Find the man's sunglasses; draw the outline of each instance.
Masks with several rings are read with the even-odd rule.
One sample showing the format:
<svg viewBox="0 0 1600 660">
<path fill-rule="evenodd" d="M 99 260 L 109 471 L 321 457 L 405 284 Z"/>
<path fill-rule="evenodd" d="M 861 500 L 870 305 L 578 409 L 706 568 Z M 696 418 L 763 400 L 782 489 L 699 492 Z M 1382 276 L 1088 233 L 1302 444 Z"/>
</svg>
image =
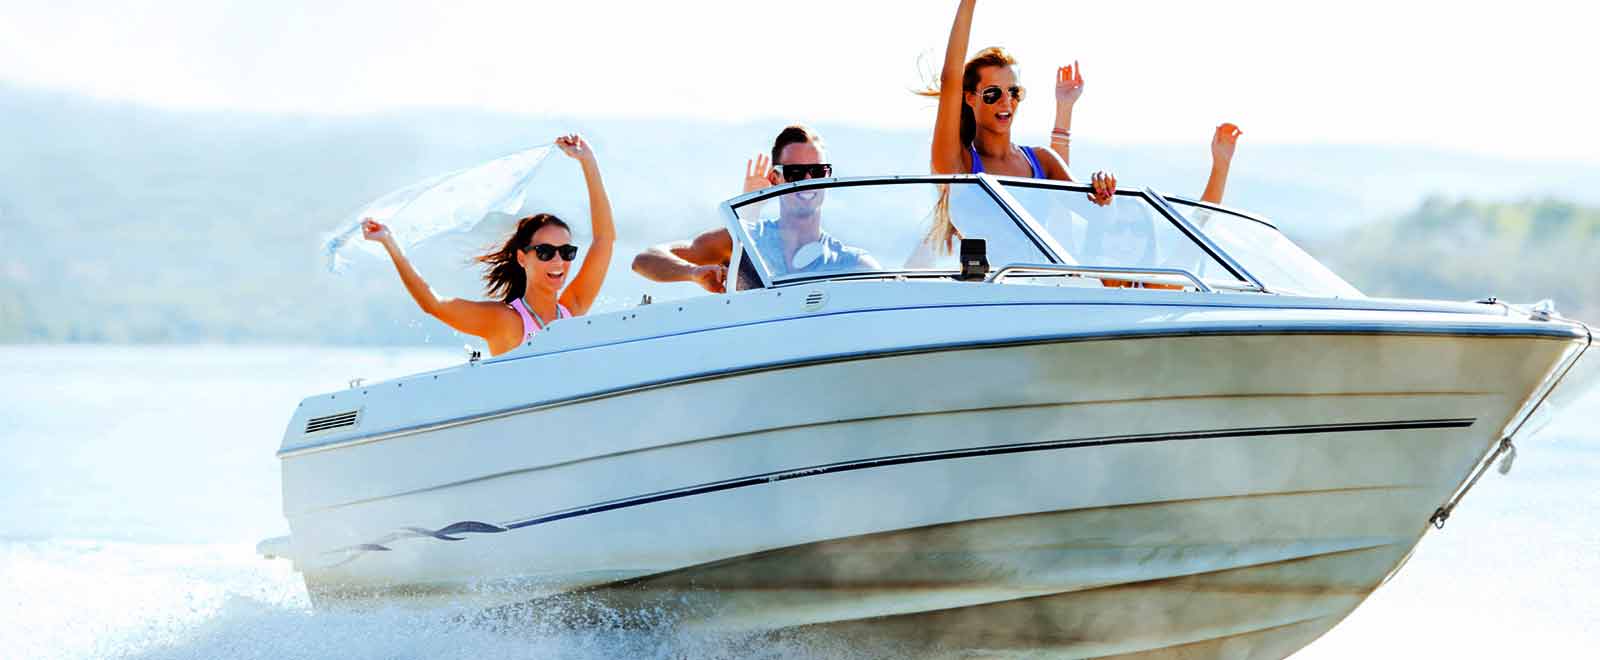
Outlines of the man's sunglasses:
<svg viewBox="0 0 1600 660">
<path fill-rule="evenodd" d="M 809 178 L 828 178 L 832 176 L 832 169 L 831 164 L 785 164 L 777 166 L 786 182 L 800 181 Z"/>
<path fill-rule="evenodd" d="M 544 243 L 535 245 L 530 245 L 522 249 L 523 253 L 533 252 L 540 261 L 551 261 L 558 253 L 564 261 L 573 261 L 578 253 L 578 247 L 571 244 L 557 246 L 552 244 Z"/>
<path fill-rule="evenodd" d="M 1009 92 L 1013 101 L 1019 103 L 1025 98 L 1026 92 L 1025 88 L 1018 86 L 1013 86 L 1003 89 L 999 86 L 989 86 L 979 92 L 982 101 L 986 104 L 990 105 L 998 103 L 1004 93 Z"/>
</svg>

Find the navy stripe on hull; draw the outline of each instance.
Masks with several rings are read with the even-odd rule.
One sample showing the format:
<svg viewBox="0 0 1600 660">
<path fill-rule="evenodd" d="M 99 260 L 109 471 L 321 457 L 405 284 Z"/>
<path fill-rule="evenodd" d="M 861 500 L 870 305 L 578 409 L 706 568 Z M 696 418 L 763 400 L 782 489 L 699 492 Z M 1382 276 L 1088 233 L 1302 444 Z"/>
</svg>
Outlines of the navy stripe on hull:
<svg viewBox="0 0 1600 660">
<path fill-rule="evenodd" d="M 405 537 L 462 540 L 450 534 L 479 533 L 500 533 L 600 513 L 689 497 L 804 478 L 862 470 L 958 459 L 1095 447 L 1247 437 L 1419 430 L 1464 429 L 1476 424 L 1475 418 L 1456 418 L 1271 427 L 1256 427 L 1165 433 L 1105 436 L 1027 443 L 1015 443 L 962 449 L 915 453 L 832 463 L 765 473 L 618 499 L 567 509 L 501 525 L 470 521 L 456 522 L 437 533 L 421 528 L 406 528 Z M 331 550 L 326 552 L 360 554 L 378 549 L 368 543 Z M 397 540 L 395 534 L 383 538 L 384 543 Z"/>
<path fill-rule="evenodd" d="M 945 460 L 1101 446 L 1256 436 L 1267 436 L 1425 429 L 1467 428 L 1475 423 L 1475 419 L 1448 419 L 1285 427 L 1263 427 L 1174 433 L 1110 436 L 1032 443 L 1020 443 L 965 449 L 900 455 L 836 463 L 762 474 L 605 502 L 548 514 L 506 525 L 509 530 L 597 513 L 697 495 L 796 479 L 860 470 Z"/>
</svg>

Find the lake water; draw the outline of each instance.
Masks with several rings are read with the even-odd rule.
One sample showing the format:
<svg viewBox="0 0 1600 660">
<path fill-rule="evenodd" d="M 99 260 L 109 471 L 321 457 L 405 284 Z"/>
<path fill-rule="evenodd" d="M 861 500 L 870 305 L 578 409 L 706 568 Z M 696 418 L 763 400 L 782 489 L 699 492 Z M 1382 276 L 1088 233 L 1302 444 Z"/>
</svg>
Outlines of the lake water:
<svg viewBox="0 0 1600 660">
<path fill-rule="evenodd" d="M 256 558 L 255 541 L 288 533 L 279 509 L 279 471 L 273 454 L 295 402 L 306 394 L 343 388 L 350 378 L 379 379 L 460 362 L 458 353 L 420 350 L 180 347 L 162 348 L 15 346 L 0 349 L 0 658 L 493 658 L 842 657 L 851 651 L 816 639 L 772 645 L 735 640 L 686 638 L 669 632 L 562 631 L 537 625 L 511 632 L 461 624 L 453 612 L 313 614 L 302 585 L 287 563 Z M 1562 415 L 1538 437 L 1523 443 L 1514 471 L 1505 478 L 1493 472 L 1474 490 L 1443 532 L 1430 533 L 1404 569 L 1347 620 L 1295 658 L 1299 660 L 1343 658 L 1508 657 L 1590 656 L 1600 644 L 1600 400 L 1592 398 Z"/>
</svg>

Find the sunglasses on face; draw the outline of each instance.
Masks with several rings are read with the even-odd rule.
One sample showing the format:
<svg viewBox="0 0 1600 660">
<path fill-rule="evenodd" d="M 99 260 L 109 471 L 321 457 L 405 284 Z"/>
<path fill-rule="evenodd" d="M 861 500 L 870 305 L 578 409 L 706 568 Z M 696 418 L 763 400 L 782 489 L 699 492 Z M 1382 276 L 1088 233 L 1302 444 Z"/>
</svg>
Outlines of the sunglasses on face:
<svg viewBox="0 0 1600 660">
<path fill-rule="evenodd" d="M 793 182 L 811 178 L 828 178 L 832 176 L 832 169 L 831 164 L 821 163 L 823 164 L 785 164 L 777 166 L 785 181 Z"/>
<path fill-rule="evenodd" d="M 522 248 L 523 253 L 533 252 L 540 261 L 551 261 L 558 253 L 564 262 L 574 260 L 578 252 L 578 247 L 572 244 L 558 245 L 543 243 Z"/>
<path fill-rule="evenodd" d="M 1026 92 L 1024 87 L 1018 86 L 1013 86 L 1004 89 L 999 86 L 990 86 L 983 89 L 979 92 L 981 100 L 986 104 L 992 105 L 999 102 L 1003 94 L 1009 93 L 1014 102 L 1020 103 L 1025 97 Z"/>
</svg>

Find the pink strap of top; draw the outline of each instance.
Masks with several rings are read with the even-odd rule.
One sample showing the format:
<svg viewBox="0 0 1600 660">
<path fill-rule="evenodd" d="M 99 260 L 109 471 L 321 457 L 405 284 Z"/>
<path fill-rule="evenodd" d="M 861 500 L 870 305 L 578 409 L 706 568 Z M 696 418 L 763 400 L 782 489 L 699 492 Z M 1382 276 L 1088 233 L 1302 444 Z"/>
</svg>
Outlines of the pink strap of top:
<svg viewBox="0 0 1600 660">
<path fill-rule="evenodd" d="M 542 329 L 521 298 L 515 300 L 508 306 L 517 311 L 523 321 L 525 332 L 525 339 L 531 338 Z M 571 313 L 562 305 L 557 303 L 558 312 L 555 320 L 572 317 Z"/>
</svg>

